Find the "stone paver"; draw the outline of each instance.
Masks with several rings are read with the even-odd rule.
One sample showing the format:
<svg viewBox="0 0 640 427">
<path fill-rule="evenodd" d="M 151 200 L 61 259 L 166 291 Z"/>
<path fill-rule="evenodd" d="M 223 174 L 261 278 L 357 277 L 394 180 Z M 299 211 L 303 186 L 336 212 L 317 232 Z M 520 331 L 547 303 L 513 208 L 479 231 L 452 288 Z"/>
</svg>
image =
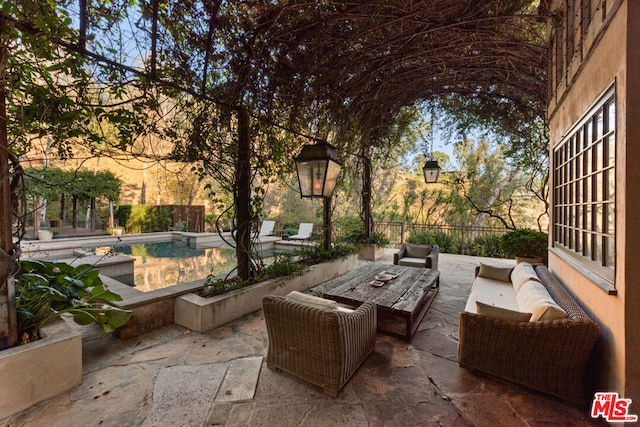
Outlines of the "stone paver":
<svg viewBox="0 0 640 427">
<path fill-rule="evenodd" d="M 230 362 L 222 385 L 218 391 L 215 401 L 216 403 L 242 401 L 253 399 L 262 363 L 262 357 L 248 357 L 234 360 Z"/>
<path fill-rule="evenodd" d="M 458 313 L 463 309 L 473 278 L 475 265 L 480 261 L 505 265 L 514 264 L 511 260 L 481 259 L 440 253 L 441 288 L 411 344 L 388 336 L 378 335 L 375 349 L 336 399 L 324 395 L 321 390 L 287 374 L 268 369 L 263 359 L 267 352 L 268 340 L 262 312 L 258 311 L 205 334 L 194 333 L 175 325 L 162 328 L 142 336 L 123 341 L 113 337 L 97 340 L 90 329 L 83 329 L 84 381 L 81 386 L 0 422 L 0 426 L 159 426 L 366 426 L 574 426 L 602 425 L 590 419 L 587 410 L 570 407 L 557 400 L 511 384 L 499 382 L 459 367 L 456 361 Z M 249 360 L 253 370 L 246 369 L 246 377 L 232 373 L 243 386 L 243 393 L 255 392 L 252 397 L 226 402 L 215 398 L 221 395 L 239 397 L 240 391 L 222 384 L 233 363 L 241 365 Z M 384 262 L 391 262 L 393 250 L 387 249 Z"/>
<path fill-rule="evenodd" d="M 165 367 L 161 369 L 155 381 L 153 392 L 153 405 L 143 424 L 144 427 L 164 426 L 201 426 L 207 419 L 212 403 L 212 398 L 217 392 L 228 368 L 227 364 L 210 364 L 193 366 L 185 365 Z"/>
</svg>

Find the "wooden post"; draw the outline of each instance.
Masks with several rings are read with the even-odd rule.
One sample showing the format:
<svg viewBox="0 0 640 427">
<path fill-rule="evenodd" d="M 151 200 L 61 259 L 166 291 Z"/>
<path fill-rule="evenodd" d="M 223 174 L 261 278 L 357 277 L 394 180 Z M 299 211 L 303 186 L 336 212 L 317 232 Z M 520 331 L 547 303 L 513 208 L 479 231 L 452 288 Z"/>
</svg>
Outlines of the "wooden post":
<svg viewBox="0 0 640 427">
<path fill-rule="evenodd" d="M 66 216 L 66 201 L 65 194 L 63 193 L 61 194 L 60 205 L 60 220 L 62 221 L 61 226 L 63 226 L 65 222 Z"/>
<path fill-rule="evenodd" d="M 247 110 L 243 108 L 238 108 L 238 149 L 236 169 L 236 180 L 237 190 L 234 196 L 235 200 L 237 216 L 236 251 L 238 263 L 238 275 L 241 280 L 249 280 L 251 276 L 251 261 L 250 257 L 251 241 L 251 218 L 250 205 L 251 199 L 250 176 L 250 171 L 249 116 Z"/>
<path fill-rule="evenodd" d="M 371 208 L 371 161 L 369 157 L 365 155 L 362 156 L 363 166 L 363 173 L 362 180 L 363 178 L 362 197 L 362 207 L 364 227 L 364 234 L 367 239 L 371 237 L 372 233 Z"/>
<path fill-rule="evenodd" d="M 6 47 L 2 46 L 0 50 L 0 350 L 17 345 L 17 329 L 15 299 L 15 292 L 13 280 L 10 276 L 13 269 L 13 262 L 14 248 L 12 234 L 12 225 L 13 221 L 9 169 L 8 133 L 6 115 L 5 68 L 4 70 Z M 4 21 L 0 18 L 0 37 L 4 38 Z"/>
<path fill-rule="evenodd" d="M 78 220 L 77 215 L 78 217 L 78 212 L 77 205 L 78 199 L 76 195 L 73 195 L 72 200 L 72 226 L 75 230 L 78 226 Z"/>
<path fill-rule="evenodd" d="M 323 241 L 324 249 L 328 251 L 331 247 L 331 230 L 332 226 L 331 219 L 331 197 L 324 197 L 323 200 L 323 217 L 324 215 L 323 223 Z"/>
<path fill-rule="evenodd" d="M 96 230 L 96 198 L 91 196 L 90 201 L 90 215 L 89 219 L 90 223 L 90 229 L 92 230 Z"/>
</svg>

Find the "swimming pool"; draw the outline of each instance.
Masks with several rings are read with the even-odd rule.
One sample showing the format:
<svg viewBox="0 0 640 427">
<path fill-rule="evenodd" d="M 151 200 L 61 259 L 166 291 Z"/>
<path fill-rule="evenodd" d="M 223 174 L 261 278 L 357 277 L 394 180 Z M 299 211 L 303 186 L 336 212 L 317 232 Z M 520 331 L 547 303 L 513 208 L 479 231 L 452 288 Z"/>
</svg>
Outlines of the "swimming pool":
<svg viewBox="0 0 640 427">
<path fill-rule="evenodd" d="M 210 274 L 216 276 L 230 272 L 238 265 L 234 248 L 215 246 L 217 247 L 193 248 L 187 242 L 179 241 L 169 241 L 167 242 L 152 242 L 91 248 L 98 254 L 108 252 L 124 255 L 134 258 L 134 274 L 132 279 L 117 279 L 131 285 L 141 291 L 149 291 L 168 287 L 180 283 L 189 282 L 206 278 Z M 261 257 L 265 260 L 273 256 L 274 251 L 262 251 Z"/>
</svg>

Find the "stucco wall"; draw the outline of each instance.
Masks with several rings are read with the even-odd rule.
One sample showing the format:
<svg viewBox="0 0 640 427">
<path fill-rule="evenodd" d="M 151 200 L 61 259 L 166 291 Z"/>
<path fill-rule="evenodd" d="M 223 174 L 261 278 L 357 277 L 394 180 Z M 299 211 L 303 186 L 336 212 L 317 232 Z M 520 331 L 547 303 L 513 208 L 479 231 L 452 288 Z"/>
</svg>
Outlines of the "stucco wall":
<svg viewBox="0 0 640 427">
<path fill-rule="evenodd" d="M 617 391 L 635 402 L 635 408 L 640 402 L 640 311 L 636 308 L 640 302 L 640 278 L 640 262 L 637 256 L 640 252 L 640 132 L 632 117 L 640 117 L 640 54 L 633 45 L 640 35 L 626 30 L 640 32 L 637 28 L 640 21 L 640 1 L 624 1 L 610 14 L 610 21 L 598 23 L 603 31 L 599 36 L 590 31 L 594 49 L 583 51 L 584 59 L 578 67 L 575 63 L 569 68 L 574 74 L 567 79 L 566 92 L 552 99 L 549 110 L 552 149 L 612 84 L 616 87 L 616 263 L 615 286 L 618 295 L 610 295 L 587 279 L 585 275 L 565 261 L 566 255 L 552 249 L 549 259 L 549 267 L 568 287 L 601 327 L 601 338 L 595 351 L 589 374 L 599 391 Z M 635 76 L 632 81 L 627 81 L 627 76 Z"/>
<path fill-rule="evenodd" d="M 626 133 L 625 149 L 621 160 L 626 163 L 626 172 L 624 176 L 626 182 L 625 203 L 626 227 L 623 232 L 626 238 L 622 239 L 626 256 L 625 271 L 625 302 L 626 348 L 626 359 L 625 376 L 626 380 L 625 395 L 635 402 L 634 409 L 639 412 L 640 405 L 640 263 L 638 257 L 640 253 L 640 125 L 639 121 L 640 117 L 640 51 L 637 44 L 640 39 L 640 3 L 636 0 L 628 0 L 626 57 L 627 63 L 626 114 L 624 118 Z"/>
</svg>

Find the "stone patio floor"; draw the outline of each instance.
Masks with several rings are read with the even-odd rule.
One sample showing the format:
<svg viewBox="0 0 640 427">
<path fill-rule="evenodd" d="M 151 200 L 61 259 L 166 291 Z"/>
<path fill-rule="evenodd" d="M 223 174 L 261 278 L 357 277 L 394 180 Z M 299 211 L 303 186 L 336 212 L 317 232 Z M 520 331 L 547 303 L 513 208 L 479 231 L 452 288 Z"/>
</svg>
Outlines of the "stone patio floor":
<svg viewBox="0 0 640 427">
<path fill-rule="evenodd" d="M 375 349 L 337 398 L 328 397 L 318 389 L 290 376 L 269 370 L 263 360 L 267 350 L 268 339 L 262 312 L 258 311 L 205 334 L 192 332 L 176 325 L 168 326 L 125 342 L 111 336 L 101 340 L 95 328 L 83 327 L 83 385 L 0 422 L 1 426 L 348 426 L 594 426 L 603 424 L 590 418 L 588 408 L 578 409 L 564 404 L 559 400 L 510 384 L 499 382 L 461 368 L 456 363 L 458 314 L 464 307 L 476 265 L 481 261 L 507 265 L 513 261 L 440 254 L 439 264 L 441 275 L 441 288 L 411 344 L 378 334 Z M 391 262 L 393 250 L 388 248 L 383 262 Z"/>
</svg>

